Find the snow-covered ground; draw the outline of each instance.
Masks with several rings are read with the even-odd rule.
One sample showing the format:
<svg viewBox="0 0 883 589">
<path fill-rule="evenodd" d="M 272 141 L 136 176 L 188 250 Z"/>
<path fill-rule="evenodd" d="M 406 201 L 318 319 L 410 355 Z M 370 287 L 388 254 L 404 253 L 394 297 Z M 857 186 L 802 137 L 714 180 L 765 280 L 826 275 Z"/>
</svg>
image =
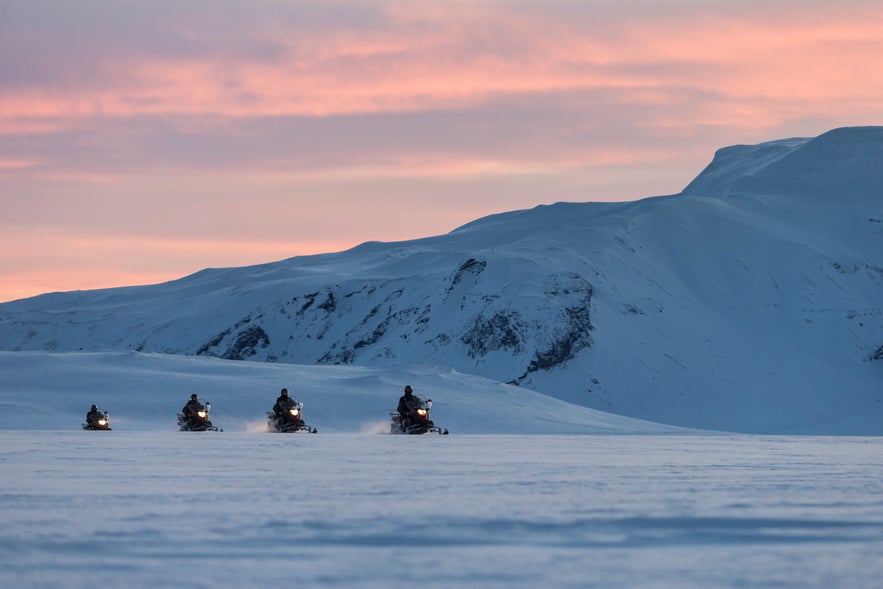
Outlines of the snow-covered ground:
<svg viewBox="0 0 883 589">
<path fill-rule="evenodd" d="M 176 431 L 176 416 L 193 392 L 212 404 L 211 421 L 226 432 L 265 432 L 267 415 L 282 387 L 288 388 L 293 396 L 305 404 L 304 419 L 322 432 L 375 433 L 388 431 L 390 411 L 394 411 L 405 384 L 413 385 L 416 394 L 433 400 L 432 416 L 436 424 L 457 433 L 673 433 L 683 429 L 604 413 L 524 389 L 438 367 L 405 367 L 311 366 L 233 361 L 211 358 L 125 352 L 88 353 L 0 352 L 0 429 L 78 430 L 91 404 L 109 412 L 114 431 Z"/>
<path fill-rule="evenodd" d="M 415 587 L 791 587 L 796 588 L 877 587 L 883 572 L 883 438 L 751 436 L 683 430 L 592 411 L 544 395 L 447 370 L 283 365 L 133 353 L 71 353 L 9 352 L 0 354 L 0 587 L 54 588 L 118 587 Z M 433 418 L 452 435 L 396 436 L 380 433 L 404 381 L 435 399 Z M 288 386 L 306 405 L 306 419 L 320 428 L 318 435 L 266 433 L 263 417 L 281 386 Z M 193 390 L 214 402 L 214 420 L 225 432 L 185 433 L 174 431 L 174 415 Z M 110 411 L 113 432 L 85 432 L 78 428 L 92 402 Z"/>
<path fill-rule="evenodd" d="M 835 130 L 814 140 L 787 140 L 721 150 L 707 170 L 678 196 L 614 204 L 561 204 L 480 219 L 445 236 L 395 244 L 369 243 L 347 252 L 237 269 L 207 271 L 160 286 L 48 295 L 0 305 L 0 367 L 0 587 L 10 587 L 432 587 L 715 587 L 872 588 L 883 578 L 883 437 L 779 437 L 702 432 L 653 422 L 749 433 L 883 434 L 881 395 L 883 239 L 883 127 Z M 404 384 L 434 401 L 432 419 L 451 436 L 383 436 Z M 305 404 L 305 419 L 319 435 L 269 433 L 265 416 L 282 386 Z M 217 433 L 177 433 L 174 417 L 193 391 L 212 403 Z M 92 403 L 110 412 L 113 432 L 83 432 L 79 424 Z"/>
<path fill-rule="evenodd" d="M 328 587 L 791 587 L 795 588 L 878 587 L 883 569 L 883 440 L 878 438 L 776 437 L 730 435 L 463 435 L 414 437 L 339 433 L 293 435 L 248 433 L 110 432 L 0 430 L 0 586 L 7 587 Z"/>
</svg>

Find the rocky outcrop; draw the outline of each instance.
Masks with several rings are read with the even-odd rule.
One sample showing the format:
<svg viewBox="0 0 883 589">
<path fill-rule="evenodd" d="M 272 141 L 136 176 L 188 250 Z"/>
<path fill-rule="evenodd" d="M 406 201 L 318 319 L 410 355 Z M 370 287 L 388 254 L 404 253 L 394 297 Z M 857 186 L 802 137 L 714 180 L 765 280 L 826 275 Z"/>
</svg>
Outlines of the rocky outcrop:
<svg viewBox="0 0 883 589">
<path fill-rule="evenodd" d="M 235 339 L 222 356 L 223 359 L 242 360 L 247 359 L 257 354 L 258 350 L 266 348 L 271 344 L 268 336 L 264 330 L 259 326 L 251 326 L 246 329 L 238 333 Z"/>
<path fill-rule="evenodd" d="M 523 351 L 526 336 L 524 332 L 525 326 L 516 310 L 509 309 L 495 312 L 492 316 L 488 317 L 481 315 L 477 316 L 468 330 L 460 336 L 460 341 L 467 346 L 467 354 L 472 358 L 485 357 L 490 351 L 510 351 L 514 353 L 519 353 Z"/>
<path fill-rule="evenodd" d="M 460 262 L 449 274 L 438 274 L 437 282 L 396 280 L 350 285 L 337 284 L 288 298 L 274 313 L 265 313 L 263 304 L 201 346 L 195 353 L 229 359 L 334 364 L 369 363 L 380 361 L 413 362 L 415 357 L 437 363 L 457 365 L 461 369 L 478 371 L 490 361 L 501 379 L 516 383 L 529 374 L 559 368 L 591 346 L 592 285 L 579 274 L 538 274 L 534 282 L 506 285 L 485 278 L 492 267 L 487 260 L 472 257 Z"/>
<path fill-rule="evenodd" d="M 214 356 L 234 360 L 244 360 L 251 359 L 261 350 L 268 348 L 271 342 L 268 335 L 260 325 L 263 316 L 259 315 L 254 319 L 249 317 L 242 320 L 220 333 L 196 351 L 196 355 Z"/>
</svg>

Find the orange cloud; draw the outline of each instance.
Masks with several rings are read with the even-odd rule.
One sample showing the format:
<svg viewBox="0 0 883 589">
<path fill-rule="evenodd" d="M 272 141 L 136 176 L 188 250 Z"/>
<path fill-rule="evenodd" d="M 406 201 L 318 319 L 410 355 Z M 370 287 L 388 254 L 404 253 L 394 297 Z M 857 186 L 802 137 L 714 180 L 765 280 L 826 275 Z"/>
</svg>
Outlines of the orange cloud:
<svg viewBox="0 0 883 589">
<path fill-rule="evenodd" d="M 35 161 L 29 160 L 6 160 L 0 159 L 0 171 L 5 170 L 15 170 L 35 167 L 40 163 Z"/>
<path fill-rule="evenodd" d="M 434 7 L 397 7 L 389 11 L 390 25 L 379 30 L 322 30 L 313 35 L 279 26 L 268 32 L 285 53 L 271 61 L 247 56 L 206 57 L 201 60 L 139 55 L 95 64 L 107 76 L 103 83 L 56 91 L 45 88 L 12 88 L 0 98 L 0 132 L 15 132 L 24 122 L 49 129 L 47 122 L 94 117 L 121 118 L 146 115 L 214 115 L 224 117 L 284 116 L 321 116 L 460 108 L 504 95 L 600 89 L 621 89 L 623 98 L 653 106 L 672 98 L 662 93 L 631 92 L 639 90 L 691 88 L 734 100 L 753 100 L 763 109 L 762 100 L 783 100 L 799 111 L 801 105 L 855 97 L 863 103 L 878 97 L 883 61 L 883 9 L 871 7 L 819 18 L 810 9 L 798 15 L 770 9 L 768 15 L 698 13 L 669 20 L 633 18 L 617 24 L 616 30 L 604 32 L 552 15 L 524 14 L 498 6 L 458 4 Z"/>
</svg>

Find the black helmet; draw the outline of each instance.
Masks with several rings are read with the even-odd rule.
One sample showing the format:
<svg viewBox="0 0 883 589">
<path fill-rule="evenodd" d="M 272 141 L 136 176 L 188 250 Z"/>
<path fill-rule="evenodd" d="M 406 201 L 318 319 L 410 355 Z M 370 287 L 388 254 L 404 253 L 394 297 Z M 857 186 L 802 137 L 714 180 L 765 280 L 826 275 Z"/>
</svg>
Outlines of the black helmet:
<svg viewBox="0 0 883 589">
<path fill-rule="evenodd" d="M 195 393 L 194 392 L 191 396 L 191 400 L 196 400 L 198 399 L 198 395 Z"/>
<path fill-rule="evenodd" d="M 413 389 L 412 388 L 410 385 L 406 385 L 404 389 L 404 392 L 408 395 L 410 395 L 411 394 Z"/>
<path fill-rule="evenodd" d="M 281 395 L 284 396 L 288 396 L 288 392 L 287 388 L 283 388 L 281 391 Z"/>
<path fill-rule="evenodd" d="M 92 404 L 94 405 L 91 406 L 91 411 L 97 411 L 97 405 Z"/>
</svg>

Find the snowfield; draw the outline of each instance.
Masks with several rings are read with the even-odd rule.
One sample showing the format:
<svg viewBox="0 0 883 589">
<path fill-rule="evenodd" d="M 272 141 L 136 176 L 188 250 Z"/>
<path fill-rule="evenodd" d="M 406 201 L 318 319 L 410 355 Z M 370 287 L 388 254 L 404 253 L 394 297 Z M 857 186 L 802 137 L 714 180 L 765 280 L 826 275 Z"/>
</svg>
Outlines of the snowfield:
<svg viewBox="0 0 883 589">
<path fill-rule="evenodd" d="M 532 391 L 439 367 L 376 368 L 349 366 L 305 366 L 234 361 L 211 358 L 125 352 L 83 353 L 0 352 L 0 429 L 79 430 L 92 403 L 110 412 L 111 427 L 119 431 L 177 431 L 176 416 L 193 392 L 212 404 L 211 421 L 226 432 L 266 432 L 266 417 L 282 387 L 287 387 L 293 396 L 304 403 L 304 420 L 321 432 L 376 433 L 389 431 L 389 411 L 394 411 L 405 384 L 413 384 L 415 394 L 433 400 L 432 416 L 437 426 L 459 433 L 671 433 L 689 430 L 614 415 L 571 404 Z"/>
<path fill-rule="evenodd" d="M 100 585 L 132 588 L 191 587 L 538 587 L 659 588 L 720 587 L 877 588 L 883 571 L 883 439 L 868 437 L 772 437 L 683 430 L 594 411 L 520 388 L 440 369 L 284 365 L 131 353 L 72 353 L 4 352 L 0 360 L 0 586 L 59 589 Z M 434 398 L 433 418 L 452 435 L 396 436 L 382 433 L 403 381 Z M 267 433 L 263 417 L 282 385 L 305 403 L 305 418 L 320 429 L 318 435 Z M 214 420 L 225 432 L 177 433 L 174 416 L 193 390 L 212 401 Z M 92 402 L 109 411 L 113 432 L 84 432 L 79 425 Z"/>
<path fill-rule="evenodd" d="M 732 435 L 503 435 L 398 436 L 365 434 L 317 434 L 35 431 L 0 431 L 0 583 L 4 587 L 272 587 L 703 587 L 878 587 L 883 569 L 883 444 L 879 438 L 779 437 Z"/>
</svg>

